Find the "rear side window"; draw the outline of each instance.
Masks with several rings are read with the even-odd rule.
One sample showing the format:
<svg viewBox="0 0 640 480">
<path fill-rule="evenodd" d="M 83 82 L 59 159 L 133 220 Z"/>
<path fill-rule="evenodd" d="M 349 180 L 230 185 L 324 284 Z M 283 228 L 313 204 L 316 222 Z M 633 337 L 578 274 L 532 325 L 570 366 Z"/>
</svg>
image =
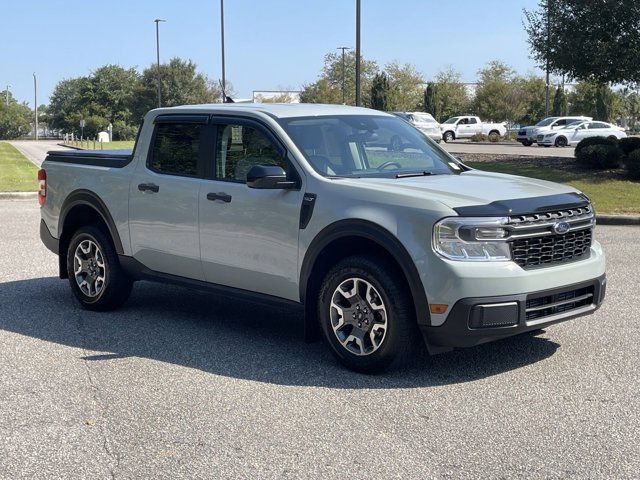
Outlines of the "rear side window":
<svg viewBox="0 0 640 480">
<path fill-rule="evenodd" d="M 205 126 L 200 124 L 187 123 L 183 124 L 177 123 L 159 123 L 156 127 L 149 164 L 150 168 L 158 173 L 183 176 L 198 176 L 201 171 L 199 167 L 200 161 L 200 151 L 201 139 Z"/>
<path fill-rule="evenodd" d="M 477 122 L 476 118 L 472 117 L 470 117 L 468 121 L 469 124 L 476 124 Z"/>
</svg>

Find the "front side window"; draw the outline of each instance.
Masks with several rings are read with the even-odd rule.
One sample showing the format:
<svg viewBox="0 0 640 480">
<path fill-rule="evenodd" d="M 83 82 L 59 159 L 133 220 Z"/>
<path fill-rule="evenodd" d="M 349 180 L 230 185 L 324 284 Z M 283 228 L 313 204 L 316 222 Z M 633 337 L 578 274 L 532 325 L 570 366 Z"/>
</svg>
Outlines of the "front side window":
<svg viewBox="0 0 640 480">
<path fill-rule="evenodd" d="M 367 176 L 390 177 L 407 173 L 452 174 L 455 168 L 449 165 L 455 164 L 453 159 L 425 135 L 397 117 L 368 115 L 337 115 L 331 116 L 288 118 L 279 120 L 282 126 L 316 171 L 326 176 L 353 177 Z"/>
<path fill-rule="evenodd" d="M 154 137 L 149 165 L 151 169 L 159 173 L 183 176 L 197 176 L 199 172 L 199 164 L 201 137 L 205 126 L 200 124 L 161 123 L 156 125 L 156 129 Z"/>
<path fill-rule="evenodd" d="M 254 165 L 277 165 L 287 170 L 285 159 L 273 142 L 260 130 L 251 126 L 236 124 L 220 125 L 218 132 L 216 150 L 216 179 L 225 181 L 238 182 L 245 182 L 247 174 Z"/>
</svg>

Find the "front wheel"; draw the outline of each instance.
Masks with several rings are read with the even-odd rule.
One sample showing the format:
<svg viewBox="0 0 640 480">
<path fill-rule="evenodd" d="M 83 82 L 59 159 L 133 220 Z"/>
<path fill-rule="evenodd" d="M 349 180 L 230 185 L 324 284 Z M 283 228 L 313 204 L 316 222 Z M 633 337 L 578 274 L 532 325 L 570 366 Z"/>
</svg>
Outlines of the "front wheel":
<svg viewBox="0 0 640 480">
<path fill-rule="evenodd" d="M 101 311 L 113 310 L 121 306 L 129 297 L 132 287 L 132 283 L 120 266 L 116 252 L 109 237 L 98 227 L 92 225 L 83 227 L 76 231 L 72 237 L 67 252 L 67 268 L 70 285 L 75 296 L 83 307 L 90 310 Z"/>
<path fill-rule="evenodd" d="M 562 136 L 559 136 L 555 141 L 555 146 L 558 147 L 566 147 L 568 143 L 567 138 Z"/>
<path fill-rule="evenodd" d="M 525 141 L 521 141 L 521 142 L 523 146 L 528 147 L 532 145 L 534 143 L 528 140 L 523 140 Z"/>
<path fill-rule="evenodd" d="M 445 143 L 449 143 L 453 141 L 455 138 L 454 133 L 450 131 L 446 131 L 443 136 L 443 141 L 444 139 Z"/>
<path fill-rule="evenodd" d="M 419 335 L 411 302 L 399 272 L 390 266 L 381 264 L 371 258 L 363 256 L 353 256 L 343 260 L 328 273 L 322 284 L 318 305 L 319 320 L 326 340 L 337 359 L 348 368 L 359 372 L 370 373 L 382 371 L 394 363 L 400 365 L 406 362 L 417 350 Z"/>
</svg>

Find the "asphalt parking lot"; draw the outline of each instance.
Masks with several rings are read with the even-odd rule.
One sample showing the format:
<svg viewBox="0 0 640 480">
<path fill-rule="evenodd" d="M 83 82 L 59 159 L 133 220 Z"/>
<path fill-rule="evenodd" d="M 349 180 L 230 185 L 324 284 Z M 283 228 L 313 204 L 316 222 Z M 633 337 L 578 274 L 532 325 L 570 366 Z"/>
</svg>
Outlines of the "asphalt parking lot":
<svg viewBox="0 0 640 480">
<path fill-rule="evenodd" d="M 35 200 L 0 200 L 0 478 L 436 478 L 638 478 L 640 467 L 640 369 L 639 228 L 598 226 L 597 235 L 608 255 L 608 299 L 595 315 L 552 327 L 539 336 L 528 335 L 435 357 L 418 359 L 409 369 L 376 376 L 357 375 L 339 367 L 322 344 L 304 344 L 299 313 L 235 303 L 202 293 L 147 283 L 137 284 L 128 305 L 118 312 L 102 314 L 83 311 L 73 300 L 66 281 L 57 279 L 56 258 L 41 245 L 38 236 L 39 213 Z"/>
</svg>

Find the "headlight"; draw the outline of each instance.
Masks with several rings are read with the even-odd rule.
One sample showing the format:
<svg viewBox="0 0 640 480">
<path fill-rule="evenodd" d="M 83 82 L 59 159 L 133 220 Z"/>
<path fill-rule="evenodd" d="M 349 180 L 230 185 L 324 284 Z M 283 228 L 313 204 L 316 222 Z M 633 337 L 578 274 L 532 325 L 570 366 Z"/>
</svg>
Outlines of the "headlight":
<svg viewBox="0 0 640 480">
<path fill-rule="evenodd" d="M 552 134 L 548 134 L 544 135 L 544 138 L 550 138 L 554 136 L 556 134 L 554 133 L 550 133 Z"/>
<path fill-rule="evenodd" d="M 451 260 L 462 261 L 507 261 L 511 259 L 510 249 L 506 239 L 509 232 L 503 227 L 509 222 L 507 217 L 482 217 L 474 218 L 450 217 L 439 221 L 435 224 L 433 234 L 433 248 L 440 255 Z"/>
</svg>

